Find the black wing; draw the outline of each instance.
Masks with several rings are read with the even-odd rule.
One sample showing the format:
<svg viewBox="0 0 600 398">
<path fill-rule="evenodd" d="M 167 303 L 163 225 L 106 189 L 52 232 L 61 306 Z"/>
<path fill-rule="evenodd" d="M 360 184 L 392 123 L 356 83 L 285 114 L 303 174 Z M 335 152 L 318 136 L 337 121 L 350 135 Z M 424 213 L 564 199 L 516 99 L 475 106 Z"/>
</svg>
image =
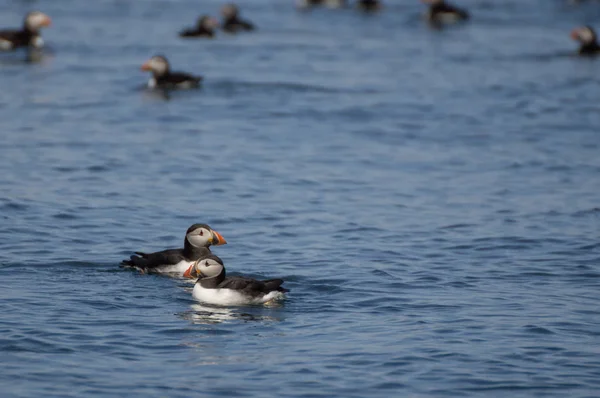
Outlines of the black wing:
<svg viewBox="0 0 600 398">
<path fill-rule="evenodd" d="M 230 21 L 225 22 L 223 26 L 223 30 L 228 32 L 233 33 L 237 32 L 241 30 L 251 31 L 255 29 L 254 25 L 252 23 L 245 21 L 237 19 L 236 20 Z"/>
<path fill-rule="evenodd" d="M 225 288 L 235 290 L 240 290 L 252 295 L 265 294 L 274 291 L 286 292 L 287 290 L 280 286 L 284 281 L 280 279 L 276 279 L 263 281 L 259 281 L 254 279 L 241 277 L 231 277 L 226 279 L 218 285 L 218 288 Z"/>
<path fill-rule="evenodd" d="M 172 250 L 167 250 L 148 254 L 140 252 L 134 252 L 137 254 L 131 256 L 129 260 L 124 260 L 121 262 L 122 266 L 130 267 L 134 267 L 146 270 L 150 270 L 163 265 L 171 265 L 179 263 L 181 261 L 186 260 L 182 249 L 170 249 Z"/>
<path fill-rule="evenodd" d="M 469 19 L 469 15 L 467 11 L 454 6 L 449 4 L 444 3 L 436 7 L 434 7 L 434 12 L 433 10 L 434 15 L 437 14 L 455 14 L 460 18 L 465 20 Z"/>
<path fill-rule="evenodd" d="M 15 48 L 29 45 L 30 36 L 25 34 L 21 31 L 17 30 L 2 30 L 0 33 L 0 40 L 8 41 L 12 44 L 12 48 Z"/>
<path fill-rule="evenodd" d="M 196 86 L 202 81 L 202 77 L 198 76 L 194 76 L 190 74 L 181 72 L 173 72 L 160 81 L 161 84 L 176 86 L 186 83 Z"/>
<path fill-rule="evenodd" d="M 215 33 L 204 30 L 193 28 L 195 29 L 187 29 L 180 32 L 179 35 L 181 37 L 204 37 L 211 38 L 215 35 L 213 34 Z"/>
</svg>

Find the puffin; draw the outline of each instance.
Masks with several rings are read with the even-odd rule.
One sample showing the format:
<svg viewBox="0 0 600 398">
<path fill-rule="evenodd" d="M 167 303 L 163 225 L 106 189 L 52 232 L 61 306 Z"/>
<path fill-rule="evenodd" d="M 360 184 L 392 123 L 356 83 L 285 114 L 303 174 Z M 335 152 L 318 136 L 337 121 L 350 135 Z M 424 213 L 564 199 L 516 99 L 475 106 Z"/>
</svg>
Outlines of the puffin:
<svg viewBox="0 0 600 398">
<path fill-rule="evenodd" d="M 188 38 L 190 37 L 211 38 L 215 37 L 215 30 L 219 24 L 217 20 L 207 15 L 203 15 L 197 19 L 196 27 L 186 29 L 180 32 L 178 36 Z"/>
<path fill-rule="evenodd" d="M 341 8 L 346 6 L 347 0 L 297 0 L 297 8 L 307 8 L 315 6 L 319 6 L 323 5 L 329 8 Z"/>
<path fill-rule="evenodd" d="M 216 305 L 249 305 L 264 304 L 274 300 L 278 300 L 283 298 L 288 290 L 280 286 L 285 282 L 281 279 L 259 280 L 239 276 L 227 277 L 224 265 L 221 259 L 215 255 L 211 255 L 194 262 L 183 275 L 189 278 L 198 278 L 194 286 L 192 294 L 193 298 L 204 303 Z"/>
<path fill-rule="evenodd" d="M 445 0 L 421 0 L 422 3 L 431 5 L 426 15 L 426 19 L 430 22 L 436 24 L 451 23 L 459 21 L 465 21 L 470 18 L 469 13 L 465 10 L 459 8 L 445 2 Z"/>
<path fill-rule="evenodd" d="M 376 11 L 380 9 L 381 9 L 382 5 L 380 1 L 381 0 L 359 0 L 357 3 L 357 7 L 362 10 L 365 11 Z"/>
<path fill-rule="evenodd" d="M 584 55 L 588 56 L 600 54 L 600 45 L 598 44 L 597 37 L 596 33 L 592 27 L 588 26 L 585 26 L 574 29 L 570 34 L 571 38 L 582 43 L 578 51 L 579 55 Z"/>
<path fill-rule="evenodd" d="M 223 245 L 227 243 L 223 236 L 205 224 L 193 224 L 186 232 L 183 248 L 175 249 L 170 249 L 152 253 L 135 252 L 128 260 L 124 260 L 120 263 L 122 268 L 135 268 L 145 273 L 171 273 L 183 276 L 184 274 L 194 262 L 212 255 L 209 247 L 212 245 L 216 246 Z"/>
<path fill-rule="evenodd" d="M 180 72 L 171 72 L 168 60 L 163 55 L 155 55 L 144 63 L 141 67 L 141 70 L 152 72 L 153 76 L 149 80 L 147 86 L 148 88 L 169 89 L 181 89 L 198 88 L 203 77 Z"/>
<path fill-rule="evenodd" d="M 232 3 L 224 5 L 221 10 L 221 14 L 223 17 L 222 29 L 229 33 L 236 33 L 239 31 L 251 31 L 255 29 L 253 24 L 247 21 L 240 19 L 239 14 L 239 8 L 235 4 Z"/>
<path fill-rule="evenodd" d="M 49 16 L 39 11 L 32 11 L 25 16 L 22 28 L 19 30 L 0 30 L 0 50 L 11 50 L 23 47 L 28 47 L 39 48 L 43 47 L 44 42 L 40 34 L 40 29 L 51 25 L 51 20 Z"/>
</svg>

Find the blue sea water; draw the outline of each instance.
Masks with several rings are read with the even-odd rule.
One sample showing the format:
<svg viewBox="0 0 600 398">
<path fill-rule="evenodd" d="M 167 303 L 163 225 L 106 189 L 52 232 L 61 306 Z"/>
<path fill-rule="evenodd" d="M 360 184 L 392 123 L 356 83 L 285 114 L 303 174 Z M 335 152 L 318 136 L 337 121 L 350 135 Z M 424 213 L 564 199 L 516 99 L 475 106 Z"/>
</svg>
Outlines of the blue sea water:
<svg viewBox="0 0 600 398">
<path fill-rule="evenodd" d="M 351 9 L 296 12 L 291 1 L 255 0 L 242 3 L 242 14 L 260 27 L 256 33 L 234 36 L 219 34 L 215 40 L 180 40 L 175 34 L 202 13 L 217 14 L 221 1 L 162 0 L 32 1 L 0 0 L 0 27 L 18 26 L 25 12 L 38 8 L 53 17 L 53 26 L 42 33 L 49 48 L 33 63 L 22 53 L 0 54 L 0 396 L 7 397 L 207 396 L 214 397 L 598 397 L 600 386 L 600 139 L 600 60 L 578 58 L 568 32 L 576 26 L 599 21 L 600 7 L 595 2 L 574 6 L 558 0 L 457 1 L 474 15 L 470 23 L 441 30 L 430 29 L 419 19 L 424 7 L 416 1 L 386 1 L 385 11 L 368 16 Z M 194 302 L 190 282 L 123 270 L 117 264 L 136 250 L 149 251 L 181 246 L 186 227 L 196 222 L 207 222 L 230 242 L 212 250 L 224 260 L 229 272 L 261 278 L 282 277 L 290 293 L 284 302 L 274 306 L 221 308 Z M 167 98 L 142 89 L 148 78 L 138 67 L 156 53 L 166 54 L 175 69 L 205 75 L 203 90 L 174 93 Z"/>
</svg>

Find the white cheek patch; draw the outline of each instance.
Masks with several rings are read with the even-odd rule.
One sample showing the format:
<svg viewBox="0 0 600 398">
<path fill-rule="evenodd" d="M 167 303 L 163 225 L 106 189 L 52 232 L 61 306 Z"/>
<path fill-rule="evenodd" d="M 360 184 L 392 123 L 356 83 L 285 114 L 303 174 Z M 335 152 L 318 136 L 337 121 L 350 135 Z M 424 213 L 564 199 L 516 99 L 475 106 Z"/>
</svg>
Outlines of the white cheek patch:
<svg viewBox="0 0 600 398">
<path fill-rule="evenodd" d="M 13 43 L 7 40 L 0 39 L 0 49 L 3 50 L 11 50 L 13 47 Z"/>
<path fill-rule="evenodd" d="M 594 40 L 593 35 L 589 30 L 590 29 L 581 29 L 579 32 L 579 36 L 582 41 L 588 43 L 588 42 L 592 42 Z"/>
<path fill-rule="evenodd" d="M 39 36 L 37 36 L 30 41 L 31 45 L 36 48 L 40 48 L 44 46 L 44 40 Z"/>
<path fill-rule="evenodd" d="M 190 243 L 191 244 L 196 247 L 207 247 L 208 245 L 208 241 L 204 236 L 194 235 L 187 235 L 187 239 Z"/>
</svg>

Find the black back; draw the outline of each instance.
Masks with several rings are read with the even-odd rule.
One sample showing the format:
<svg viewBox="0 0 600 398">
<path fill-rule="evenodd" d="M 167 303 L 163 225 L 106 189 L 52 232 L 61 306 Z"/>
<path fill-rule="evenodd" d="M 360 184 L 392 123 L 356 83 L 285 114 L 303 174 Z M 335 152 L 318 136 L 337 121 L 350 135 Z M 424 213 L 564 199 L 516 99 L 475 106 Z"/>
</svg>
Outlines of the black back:
<svg viewBox="0 0 600 398">
<path fill-rule="evenodd" d="M 449 4 L 445 2 L 435 4 L 431 5 L 430 12 L 430 18 L 434 20 L 440 18 L 442 14 L 454 14 L 460 18 L 464 20 L 469 19 L 469 15 L 467 11 L 454 6 Z"/>
<path fill-rule="evenodd" d="M 26 29 L 20 30 L 6 30 L 0 31 L 0 39 L 6 40 L 11 42 L 14 48 L 25 47 L 29 46 L 31 43 L 38 35 Z"/>
<path fill-rule="evenodd" d="M 247 21 L 242 20 L 237 16 L 233 16 L 226 19 L 223 23 L 223 30 L 230 33 L 235 33 L 239 31 L 251 31 L 255 29 L 254 25 Z"/>
</svg>

